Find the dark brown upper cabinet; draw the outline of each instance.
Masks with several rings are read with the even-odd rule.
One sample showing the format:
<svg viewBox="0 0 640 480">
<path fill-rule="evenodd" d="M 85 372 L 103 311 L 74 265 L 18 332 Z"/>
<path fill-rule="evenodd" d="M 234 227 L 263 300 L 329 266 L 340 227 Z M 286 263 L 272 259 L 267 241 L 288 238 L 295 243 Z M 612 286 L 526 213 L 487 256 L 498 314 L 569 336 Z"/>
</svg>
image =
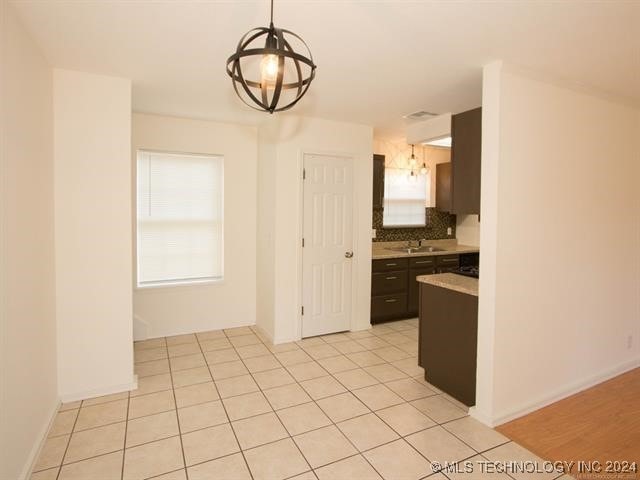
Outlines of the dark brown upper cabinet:
<svg viewBox="0 0 640 480">
<path fill-rule="evenodd" d="M 385 162 L 385 155 L 373 154 L 373 209 L 383 209 L 384 191 Z"/>
<path fill-rule="evenodd" d="M 472 110 L 458 114 L 452 116 L 451 134 L 452 138 L 451 157 L 451 164 L 439 164 L 436 168 L 436 206 L 439 210 L 457 214 L 480 214 L 481 156 L 482 108 L 477 108 Z"/>
<path fill-rule="evenodd" d="M 452 213 L 459 214 L 480 214 L 481 144 L 482 118 L 482 108 L 477 108 L 472 110 L 452 116 L 452 150 L 451 154 L 452 162 Z"/>
</svg>

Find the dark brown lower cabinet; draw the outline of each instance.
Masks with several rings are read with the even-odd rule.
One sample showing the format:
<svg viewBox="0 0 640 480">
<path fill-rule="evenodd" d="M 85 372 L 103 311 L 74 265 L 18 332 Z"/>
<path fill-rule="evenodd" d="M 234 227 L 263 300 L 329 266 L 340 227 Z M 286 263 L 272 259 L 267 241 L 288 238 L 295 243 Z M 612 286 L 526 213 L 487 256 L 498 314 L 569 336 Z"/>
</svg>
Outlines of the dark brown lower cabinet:
<svg viewBox="0 0 640 480">
<path fill-rule="evenodd" d="M 372 260 L 371 322 L 375 323 L 404 318 L 412 318 L 418 316 L 419 292 L 416 276 L 447 272 L 459 268 L 459 254 L 450 255 L 436 255 Z"/>
<path fill-rule="evenodd" d="M 475 406 L 476 389 L 477 327 L 478 297 L 436 286 L 420 283 L 419 350 L 419 365 L 425 369 L 425 380 L 468 406 Z"/>
<path fill-rule="evenodd" d="M 437 269 L 434 267 L 424 267 L 422 268 L 411 268 L 409 271 L 408 302 L 407 313 L 412 317 L 417 316 L 419 311 L 419 282 L 416 281 L 417 276 L 435 274 Z"/>
</svg>

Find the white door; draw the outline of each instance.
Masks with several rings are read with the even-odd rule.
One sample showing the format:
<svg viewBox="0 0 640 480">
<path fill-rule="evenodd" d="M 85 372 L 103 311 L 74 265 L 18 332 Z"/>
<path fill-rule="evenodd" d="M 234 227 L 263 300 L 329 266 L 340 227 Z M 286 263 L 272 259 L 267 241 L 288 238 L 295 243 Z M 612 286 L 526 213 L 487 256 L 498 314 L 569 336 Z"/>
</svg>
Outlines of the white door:
<svg viewBox="0 0 640 480">
<path fill-rule="evenodd" d="M 328 155 L 304 154 L 305 177 L 303 183 L 304 196 L 303 225 L 303 298 L 302 337 L 306 337 L 349 330 L 351 322 L 352 258 L 353 165 L 352 158 Z"/>
</svg>

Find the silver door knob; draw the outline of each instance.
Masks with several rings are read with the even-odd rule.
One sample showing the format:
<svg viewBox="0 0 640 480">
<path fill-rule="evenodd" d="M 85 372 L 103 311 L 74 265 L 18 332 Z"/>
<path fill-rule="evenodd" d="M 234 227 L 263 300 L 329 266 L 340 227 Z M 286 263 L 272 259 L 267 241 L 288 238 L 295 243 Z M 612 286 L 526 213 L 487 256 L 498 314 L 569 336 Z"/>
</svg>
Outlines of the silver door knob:
<svg viewBox="0 0 640 480">
<path fill-rule="evenodd" d="M 348 258 L 352 258 L 353 256 L 353 252 L 351 251 L 347 251 L 349 252 L 345 252 L 345 257 Z"/>
</svg>

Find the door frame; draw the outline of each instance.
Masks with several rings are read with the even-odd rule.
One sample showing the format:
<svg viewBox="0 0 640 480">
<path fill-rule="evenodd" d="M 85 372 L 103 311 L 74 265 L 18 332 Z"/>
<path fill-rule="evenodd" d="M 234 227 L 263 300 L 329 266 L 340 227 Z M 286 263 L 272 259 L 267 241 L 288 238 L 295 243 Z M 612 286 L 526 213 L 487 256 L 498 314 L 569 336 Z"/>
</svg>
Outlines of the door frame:
<svg viewBox="0 0 640 480">
<path fill-rule="evenodd" d="M 356 181 L 355 180 L 357 155 L 353 153 L 318 149 L 309 149 L 303 148 L 299 150 L 298 161 L 298 176 L 299 180 L 298 205 L 298 227 L 297 272 L 298 277 L 296 298 L 297 302 L 297 320 L 294 333 L 297 340 L 301 340 L 303 316 L 301 311 L 303 300 L 304 285 L 303 268 L 303 253 L 302 240 L 304 232 L 304 185 L 303 172 L 305 155 L 315 155 L 341 157 L 351 159 L 352 163 L 352 226 L 358 225 L 358 209 Z M 351 287 L 351 306 L 349 331 L 353 331 L 357 300 L 357 274 L 360 258 L 358 247 L 358 228 L 352 228 L 352 250 L 354 254 L 352 258 Z"/>
</svg>

